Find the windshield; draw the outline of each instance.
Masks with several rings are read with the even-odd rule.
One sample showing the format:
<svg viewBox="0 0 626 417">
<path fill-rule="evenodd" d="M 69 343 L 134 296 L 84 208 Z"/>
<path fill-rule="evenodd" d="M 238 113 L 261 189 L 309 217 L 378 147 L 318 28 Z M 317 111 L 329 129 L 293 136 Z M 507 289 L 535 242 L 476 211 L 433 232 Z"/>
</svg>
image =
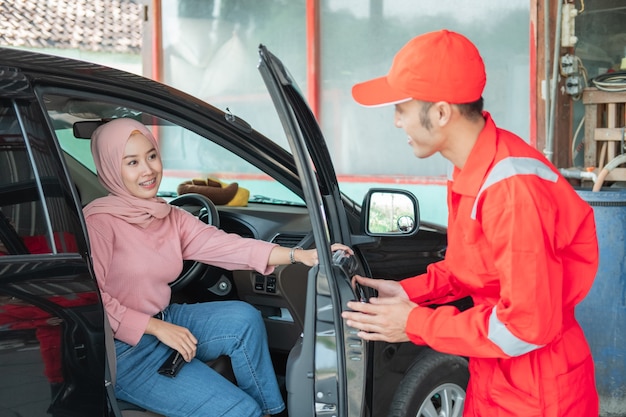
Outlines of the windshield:
<svg viewBox="0 0 626 417">
<path fill-rule="evenodd" d="M 288 189 L 282 184 L 240 156 L 210 140 L 188 129 L 138 109 L 129 107 L 127 103 L 122 104 L 101 100 L 86 100 L 54 94 L 45 96 L 45 102 L 63 151 L 95 177 L 96 171 L 90 149 L 90 134 L 102 119 L 121 117 L 131 117 L 139 120 L 150 129 L 159 143 L 163 167 L 163 176 L 158 195 L 167 199 L 176 197 L 184 185 L 193 184 L 208 183 L 215 187 L 224 189 L 233 183 L 238 184 L 227 189 L 237 191 L 232 197 L 230 205 L 246 205 L 246 203 L 260 203 L 304 205 L 302 199 Z M 215 193 L 230 195 L 230 191 L 215 189 Z"/>
</svg>

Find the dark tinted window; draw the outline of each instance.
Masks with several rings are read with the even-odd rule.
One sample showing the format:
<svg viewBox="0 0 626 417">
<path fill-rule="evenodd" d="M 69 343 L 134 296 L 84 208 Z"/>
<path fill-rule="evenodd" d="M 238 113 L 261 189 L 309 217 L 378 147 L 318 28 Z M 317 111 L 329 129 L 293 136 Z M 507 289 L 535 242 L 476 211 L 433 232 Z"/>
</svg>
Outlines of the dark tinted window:
<svg viewBox="0 0 626 417">
<path fill-rule="evenodd" d="M 29 105 L 18 105 L 11 101 L 0 101 L 0 255 L 34 254 L 70 252 L 78 252 L 76 238 L 79 223 L 69 189 L 62 181 L 63 175 L 47 131 L 44 124 L 37 120 L 37 110 Z"/>
</svg>

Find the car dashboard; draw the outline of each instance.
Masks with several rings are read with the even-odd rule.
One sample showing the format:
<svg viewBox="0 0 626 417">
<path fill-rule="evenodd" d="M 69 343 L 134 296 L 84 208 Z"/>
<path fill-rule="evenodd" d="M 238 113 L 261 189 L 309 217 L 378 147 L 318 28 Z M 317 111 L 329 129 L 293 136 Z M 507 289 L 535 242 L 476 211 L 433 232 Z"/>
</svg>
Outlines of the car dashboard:
<svg viewBox="0 0 626 417">
<path fill-rule="evenodd" d="M 300 264 L 278 266 L 273 273 L 265 276 L 255 271 L 232 271 L 233 283 L 239 299 L 249 303 L 261 311 L 266 323 L 270 348 L 286 352 L 290 350 L 302 332 L 303 328 L 307 281 L 309 267 Z M 267 241 L 288 247 L 298 246 L 311 247 L 313 242 L 309 217 L 306 207 L 264 205 L 266 204 L 252 204 L 247 207 L 219 207 L 220 228 L 227 232 Z"/>
</svg>

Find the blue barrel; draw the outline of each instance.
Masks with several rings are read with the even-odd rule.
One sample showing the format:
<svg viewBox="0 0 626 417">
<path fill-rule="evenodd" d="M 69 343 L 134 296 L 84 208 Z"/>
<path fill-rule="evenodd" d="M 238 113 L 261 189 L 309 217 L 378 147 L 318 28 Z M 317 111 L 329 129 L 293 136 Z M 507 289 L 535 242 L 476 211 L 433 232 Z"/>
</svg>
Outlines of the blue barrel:
<svg viewBox="0 0 626 417">
<path fill-rule="evenodd" d="M 596 370 L 596 380 L 600 401 L 601 416 L 626 416 L 626 245 L 625 241 L 626 227 L 626 190 L 603 190 L 598 192 L 578 191 L 579 195 L 593 207 L 599 244 L 599 268 L 593 285 L 588 295 L 576 308 L 576 316 L 584 331 L 591 348 Z"/>
</svg>

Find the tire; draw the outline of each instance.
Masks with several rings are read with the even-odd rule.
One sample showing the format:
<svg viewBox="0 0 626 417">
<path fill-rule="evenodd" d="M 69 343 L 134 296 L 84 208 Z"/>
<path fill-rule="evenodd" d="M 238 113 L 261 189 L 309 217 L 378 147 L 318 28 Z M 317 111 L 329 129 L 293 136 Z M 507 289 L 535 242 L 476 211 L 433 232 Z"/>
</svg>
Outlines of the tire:
<svg viewBox="0 0 626 417">
<path fill-rule="evenodd" d="M 406 373 L 398 386 L 390 406 L 389 417 L 461 417 L 463 413 L 463 408 L 465 401 L 466 390 L 469 378 L 468 364 L 467 360 L 461 357 L 440 353 L 429 349 L 420 355 Z"/>
</svg>

